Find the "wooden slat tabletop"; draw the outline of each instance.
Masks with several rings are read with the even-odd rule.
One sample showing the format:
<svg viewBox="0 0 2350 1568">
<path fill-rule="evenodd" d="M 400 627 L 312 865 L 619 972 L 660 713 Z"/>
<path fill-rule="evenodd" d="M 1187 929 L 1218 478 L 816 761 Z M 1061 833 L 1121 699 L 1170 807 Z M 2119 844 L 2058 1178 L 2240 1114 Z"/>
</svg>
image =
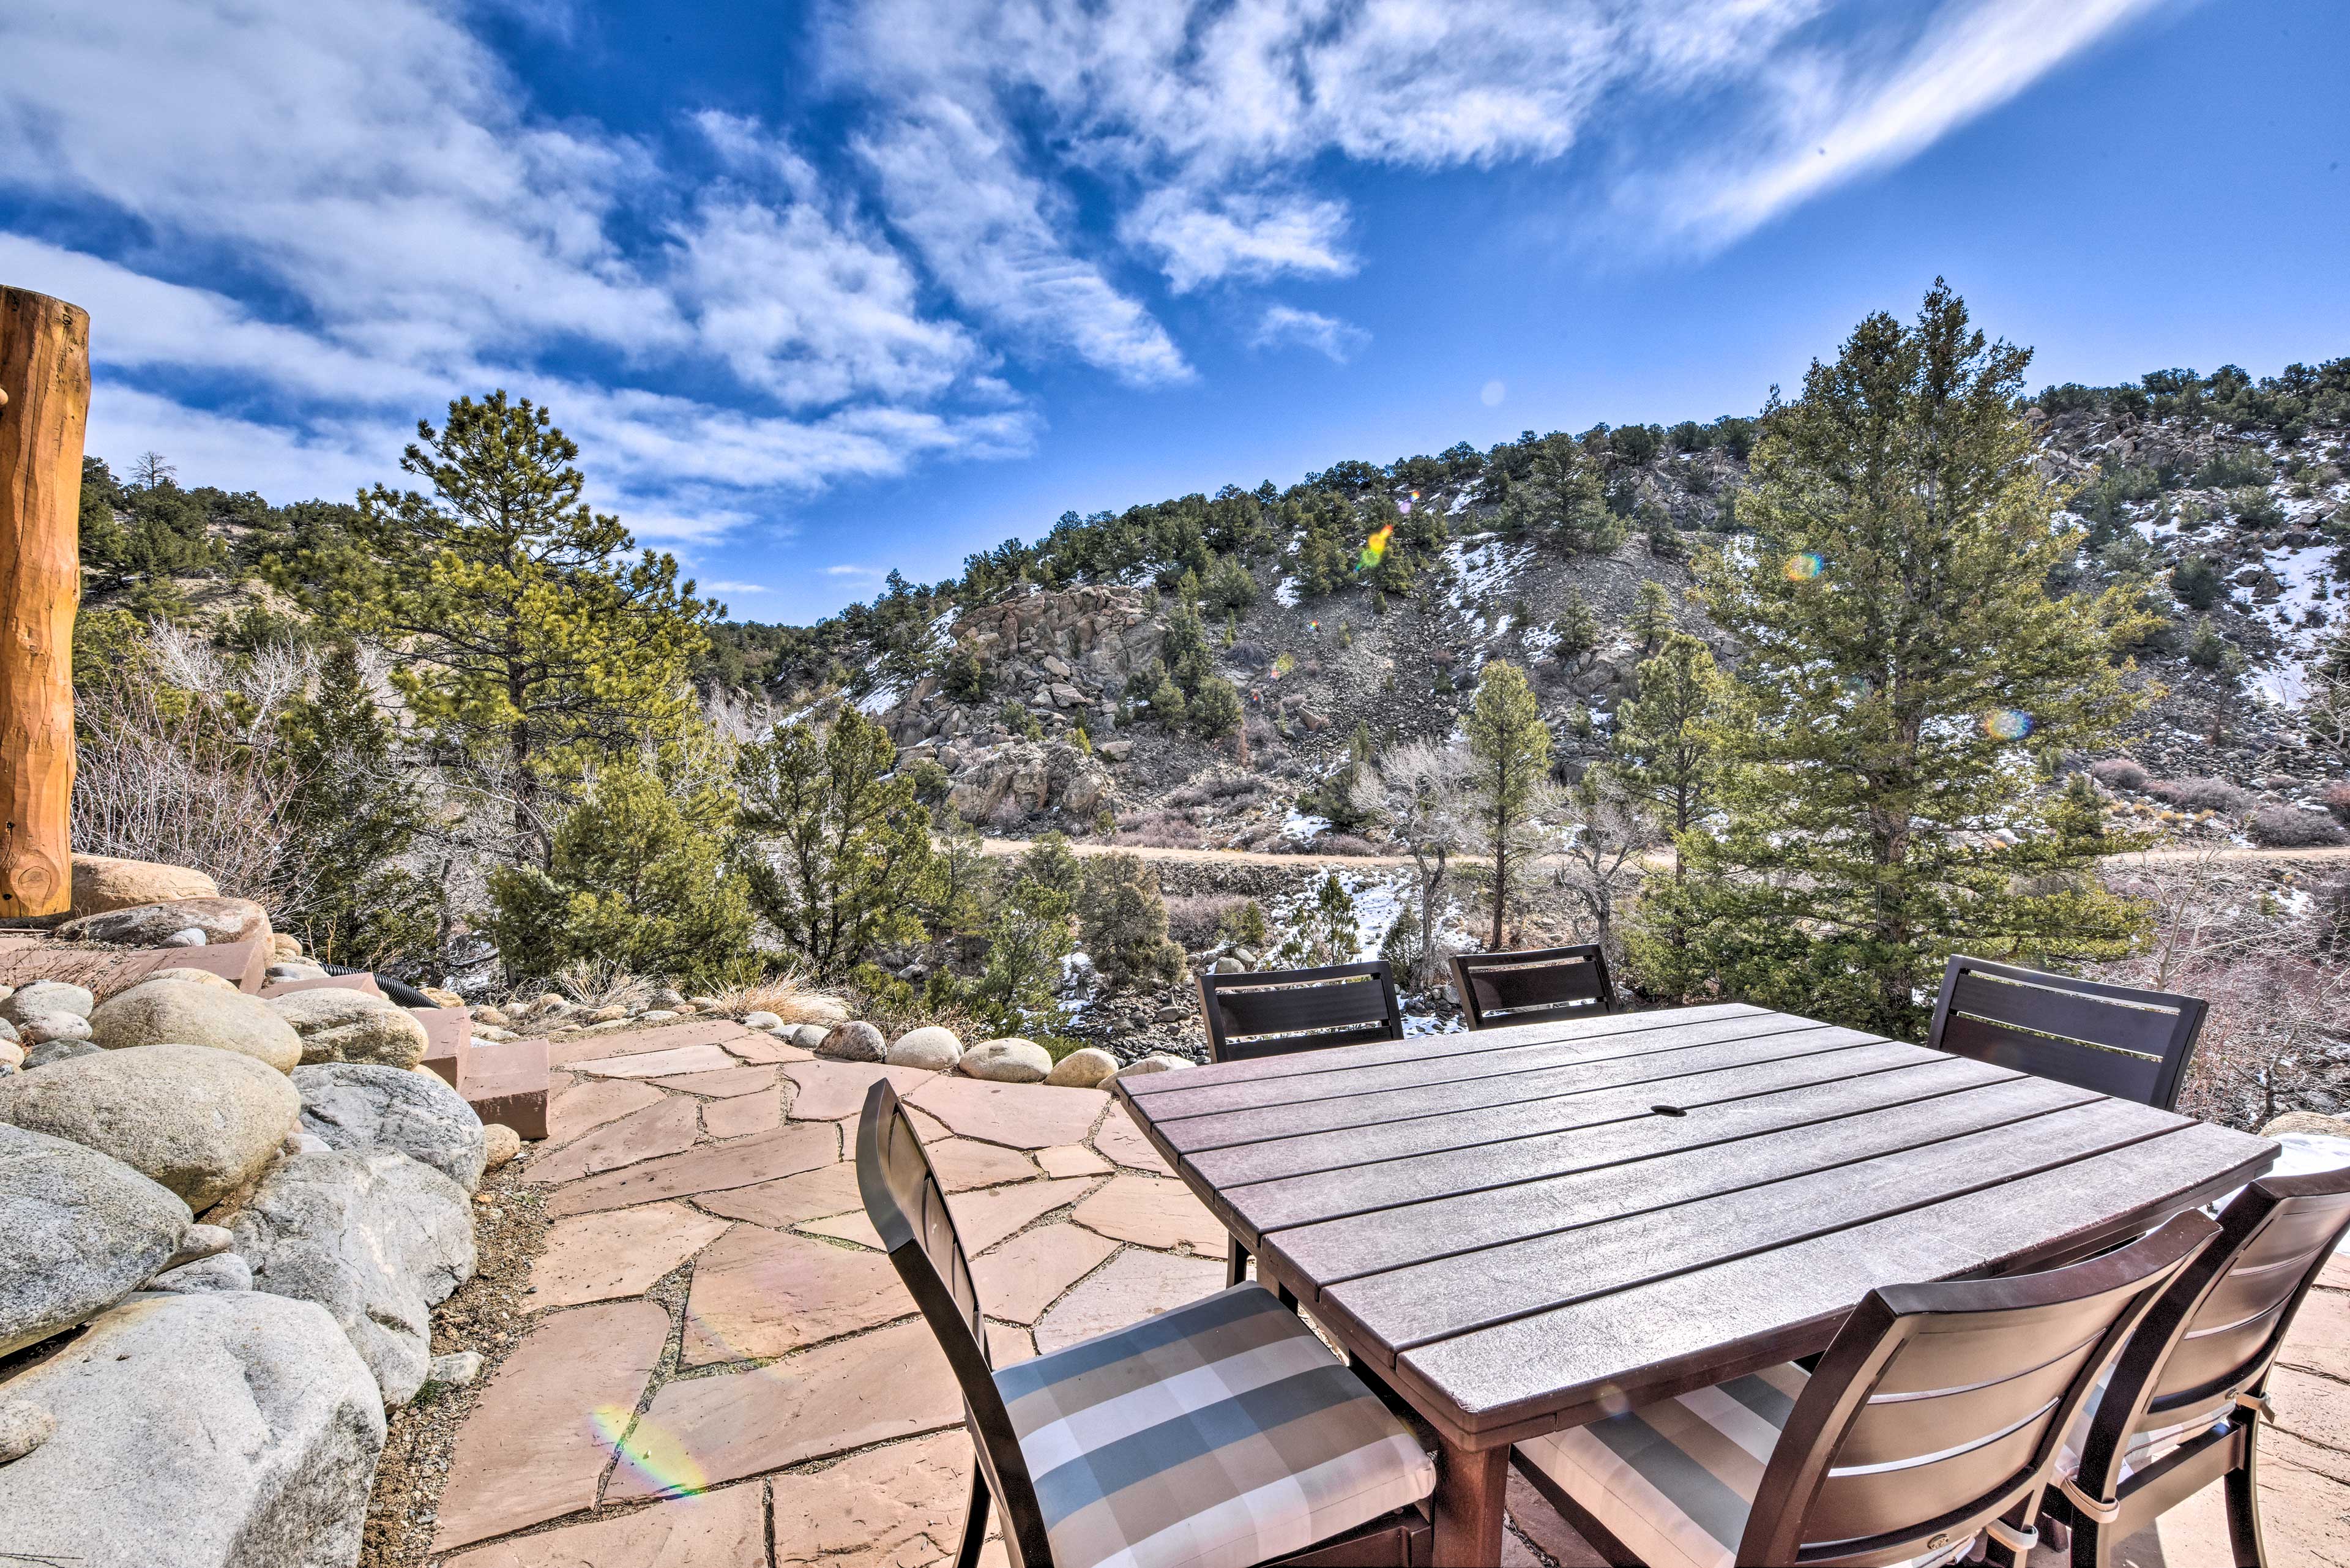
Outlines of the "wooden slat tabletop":
<svg viewBox="0 0 2350 1568">
<path fill-rule="evenodd" d="M 1430 1036 L 1208 1066 L 1118 1084 L 1138 1123 L 1185 1180 L 1279 1281 L 1457 1446 L 1483 1449 L 1817 1350 L 1869 1288 L 2040 1263 L 2137 1231 L 2259 1174 L 2276 1154 L 2266 1141 L 2054 1082 L 1786 1014 L 1728 1003 Z"/>
</svg>

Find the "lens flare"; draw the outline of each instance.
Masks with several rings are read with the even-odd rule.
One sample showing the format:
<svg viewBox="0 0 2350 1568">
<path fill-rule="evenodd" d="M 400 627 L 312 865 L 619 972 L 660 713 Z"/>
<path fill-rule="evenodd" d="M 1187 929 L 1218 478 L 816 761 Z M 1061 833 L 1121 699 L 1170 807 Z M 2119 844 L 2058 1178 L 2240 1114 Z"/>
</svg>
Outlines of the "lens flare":
<svg viewBox="0 0 2350 1568">
<path fill-rule="evenodd" d="M 1358 556 L 1357 571 L 1363 572 L 1377 568 L 1382 560 L 1393 531 L 1393 524 L 1384 524 L 1369 535 Z"/>
<path fill-rule="evenodd" d="M 2016 710 L 2000 708 L 1983 715 L 1981 722 L 1984 732 L 1991 739 L 2002 741 L 2015 741 L 2026 738 L 2034 727 L 2032 715 Z"/>
<path fill-rule="evenodd" d="M 1817 577 L 1823 572 L 1825 564 L 1823 558 L 1815 553 L 1795 553 L 1787 557 L 1783 569 L 1787 579 L 1791 581 L 1807 581 Z"/>
<path fill-rule="evenodd" d="M 601 1443 L 616 1451 L 621 1464 L 637 1471 L 658 1490 L 667 1493 L 695 1493 L 707 1488 L 707 1477 L 702 1468 L 690 1456 L 678 1435 L 648 1420 L 636 1421 L 633 1432 L 629 1429 L 635 1415 L 631 1407 L 608 1404 L 595 1407 L 588 1415 L 591 1426 Z"/>
</svg>

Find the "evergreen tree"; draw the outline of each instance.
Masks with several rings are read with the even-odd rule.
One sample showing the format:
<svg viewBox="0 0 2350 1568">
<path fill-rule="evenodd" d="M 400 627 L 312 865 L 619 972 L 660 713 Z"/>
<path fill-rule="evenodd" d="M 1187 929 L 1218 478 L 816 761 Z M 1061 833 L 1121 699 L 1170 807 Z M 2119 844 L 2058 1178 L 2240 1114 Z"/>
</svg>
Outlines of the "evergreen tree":
<svg viewBox="0 0 2350 1568">
<path fill-rule="evenodd" d="M 1315 900 L 1303 913 L 1301 923 L 1284 944 L 1280 956 L 1283 962 L 1300 967 L 1321 967 L 1353 962 L 1360 942 L 1355 901 L 1336 872 L 1328 872 L 1316 888 Z"/>
<path fill-rule="evenodd" d="M 1540 809 L 1547 803 L 1552 735 L 1541 719 L 1538 703 L 1522 671 L 1510 663 L 1496 661 L 1485 666 L 1471 711 L 1463 721 L 1472 763 L 1469 776 L 1472 832 L 1492 860 L 1493 905 L 1490 948 L 1499 950 L 1503 946 L 1510 874 L 1513 862 L 1530 854 Z"/>
<path fill-rule="evenodd" d="M 296 698 L 280 719 L 295 783 L 282 809 L 310 890 L 297 907 L 276 914 L 324 962 L 389 971 L 411 971 L 436 953 L 442 904 L 434 883 L 401 865 L 427 825 L 423 803 L 395 761 L 396 729 L 369 695 L 353 645 L 346 639 L 331 647 L 319 674 L 317 695 Z"/>
<path fill-rule="evenodd" d="M 1913 328 L 1880 313 L 1861 324 L 1833 365 L 1813 364 L 1800 401 L 1769 408 L 1741 521 L 1755 531 L 1752 552 L 1710 561 L 1703 580 L 1713 618 L 1744 645 L 1731 762 L 1721 792 L 1727 824 L 1684 833 L 1691 915 L 1723 992 L 1884 1033 L 1912 1033 L 1922 1025 L 1945 955 L 1956 950 L 2041 963 L 2126 951 L 2142 919 L 2088 878 L 2079 836 L 2050 832 L 2022 738 L 2042 747 L 2094 750 L 2137 704 L 2116 669 L 2116 640 L 2132 634 L 2134 612 L 2118 600 L 2052 597 L 2045 585 L 2078 552 L 2077 532 L 2050 525 L 2059 498 L 2034 468 L 2033 431 L 2017 411 L 2027 353 L 1970 328 L 1963 304 L 1939 281 Z"/>
<path fill-rule="evenodd" d="M 1127 852 L 1090 856 L 1084 861 L 1077 906 L 1080 930 L 1087 951 L 1112 990 L 1171 983 L 1183 976 L 1185 955 L 1168 935 L 1168 914 L 1156 873 L 1140 857 Z"/>
<path fill-rule="evenodd" d="M 1243 707 L 1237 691 L 1230 681 L 1219 676 L 1211 676 L 1203 680 L 1189 702 L 1189 719 L 1196 733 L 1202 739 L 1212 741 L 1235 732 L 1243 721 Z"/>
<path fill-rule="evenodd" d="M 1653 580 L 1643 580 L 1638 591 L 1635 607 L 1627 628 L 1639 646 L 1643 658 L 1653 655 L 1675 628 L 1671 597 L 1662 584 Z"/>
<path fill-rule="evenodd" d="M 1627 792 L 1655 806 L 1664 828 L 1675 835 L 1690 830 L 1708 805 L 1721 762 L 1718 725 L 1726 716 L 1730 687 L 1710 648 L 1695 635 L 1668 632 L 1656 654 L 1637 667 L 1638 699 L 1620 705 L 1612 739 L 1614 772 Z"/>
<path fill-rule="evenodd" d="M 1187 720 L 1188 705 L 1183 693 L 1171 676 L 1161 670 L 1156 684 L 1149 690 L 1149 700 L 1152 715 L 1170 734 L 1180 729 Z"/>
<path fill-rule="evenodd" d="M 1065 964 L 1075 949 L 1074 891 L 1083 880 L 1064 840 L 1054 854 L 1042 842 L 1028 854 L 986 929 L 987 958 L 969 993 L 972 1006 L 991 1028 L 1003 1034 L 1056 1034 L 1066 1024 L 1060 1000 Z"/>
<path fill-rule="evenodd" d="M 743 978 L 754 968 L 749 947 L 753 914 L 743 877 L 724 867 L 724 836 L 732 805 L 723 791 L 703 784 L 673 790 L 656 771 L 631 760 L 604 768 L 585 797 L 565 815 L 555 835 L 549 867 L 499 866 L 489 875 L 492 910 L 484 922 L 510 980 L 549 977 L 570 961 L 593 958 L 696 986 Z"/>
<path fill-rule="evenodd" d="M 1569 587 L 1555 628 L 1557 640 L 1557 652 L 1562 659 L 1572 659 L 1597 646 L 1601 630 L 1597 618 L 1586 598 L 1578 587 Z"/>
<path fill-rule="evenodd" d="M 742 800 L 739 825 L 753 851 L 749 873 L 753 905 L 787 946 L 826 978 L 845 973 L 876 948 L 919 940 L 923 934 L 919 910 L 933 901 L 931 841 L 911 777 L 892 776 L 897 753 L 885 728 L 846 707 L 821 735 L 805 722 L 776 726 L 766 740 L 743 748 L 735 770 Z"/>
<path fill-rule="evenodd" d="M 339 624 L 382 640 L 398 660 L 392 680 L 419 720 L 510 798 L 515 850 L 542 859 L 551 854 L 546 804 L 598 757 L 620 757 L 681 734 L 691 715 L 687 674 L 707 644 L 702 627 L 721 607 L 695 598 L 672 557 L 648 550 L 631 561 L 632 538 L 618 519 L 586 506 L 577 447 L 539 407 L 499 393 L 453 402 L 441 431 L 421 421 L 400 466 L 427 483 L 431 494 L 377 487 L 361 494 L 349 545 L 305 551 L 297 566 L 273 564 L 280 586 L 305 594 Z"/>
</svg>

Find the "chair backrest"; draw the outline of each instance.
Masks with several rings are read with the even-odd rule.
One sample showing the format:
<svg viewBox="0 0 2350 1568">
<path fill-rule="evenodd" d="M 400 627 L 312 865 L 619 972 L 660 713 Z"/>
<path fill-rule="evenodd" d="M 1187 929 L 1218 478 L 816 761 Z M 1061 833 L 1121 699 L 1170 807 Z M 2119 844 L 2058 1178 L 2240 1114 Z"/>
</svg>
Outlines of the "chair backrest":
<svg viewBox="0 0 2350 1568">
<path fill-rule="evenodd" d="M 1783 1564 L 1885 1563 L 1955 1546 L 2022 1503 L 2035 1508 L 2073 1418 L 2119 1346 L 2162 1292 L 2218 1231 L 2207 1216 L 2188 1212 L 2127 1247 L 2059 1270 L 2005 1278 L 1898 1286 L 1872 1292 L 1848 1317 L 1798 1397 L 1763 1474 L 1737 1561 Z"/>
<path fill-rule="evenodd" d="M 1211 1062 L 1234 1061 L 1326 1047 L 1403 1038 L 1399 1004 L 1390 966 L 1383 961 L 1312 969 L 1198 976 L 1202 1014 Z"/>
<path fill-rule="evenodd" d="M 2242 1190 L 2220 1216 L 2220 1238 L 2177 1279 L 2156 1304 L 2121 1357 L 2083 1445 L 2078 1480 L 2098 1497 L 2111 1499 L 2129 1440 L 2139 1432 L 2174 1426 L 2205 1413 L 2232 1408 L 2239 1395 L 2258 1398 L 2302 1302 L 2350 1228 L 2350 1168 L 2288 1177 L 2264 1178 Z"/>
<path fill-rule="evenodd" d="M 2201 999 L 2060 976 L 1959 955 L 1949 960 L 1928 1044 L 1931 1047 L 2168 1110 L 2172 1109 L 2208 1007 Z"/>
<path fill-rule="evenodd" d="M 1616 1003 L 1604 953 L 1596 943 L 1545 950 L 1460 954 L 1451 960 L 1459 998 L 1471 1030 L 1614 1012 Z"/>
<path fill-rule="evenodd" d="M 911 1121 L 887 1079 L 877 1079 L 869 1089 L 858 1122 L 856 1155 L 860 1196 L 894 1266 L 940 1343 L 962 1393 L 979 1462 L 1004 1516 L 1004 1532 L 1022 1568 L 1049 1568 L 1052 1560 L 1034 1483 L 992 1370 L 983 1309 L 968 1260 L 939 1181 Z"/>
</svg>

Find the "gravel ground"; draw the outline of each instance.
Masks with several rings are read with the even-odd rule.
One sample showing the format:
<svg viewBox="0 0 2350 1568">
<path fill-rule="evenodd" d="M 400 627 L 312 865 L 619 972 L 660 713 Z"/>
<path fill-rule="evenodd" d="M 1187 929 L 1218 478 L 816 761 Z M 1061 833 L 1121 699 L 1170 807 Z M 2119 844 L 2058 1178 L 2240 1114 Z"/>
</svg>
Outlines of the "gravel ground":
<svg viewBox="0 0 2350 1568">
<path fill-rule="evenodd" d="M 359 1568 L 415 1568 L 430 1559 L 439 1492 L 446 1478 L 454 1440 L 477 1391 L 524 1334 L 530 1313 L 525 1290 L 532 1262 L 545 1249 L 548 1221 L 543 1210 L 544 1192 L 523 1182 L 528 1151 L 484 1180 L 476 1216 L 477 1273 L 433 1312 L 432 1352 L 436 1356 L 463 1350 L 478 1351 L 485 1362 L 481 1378 L 464 1389 L 428 1383 L 411 1405 L 392 1414 L 370 1501 Z"/>
</svg>

